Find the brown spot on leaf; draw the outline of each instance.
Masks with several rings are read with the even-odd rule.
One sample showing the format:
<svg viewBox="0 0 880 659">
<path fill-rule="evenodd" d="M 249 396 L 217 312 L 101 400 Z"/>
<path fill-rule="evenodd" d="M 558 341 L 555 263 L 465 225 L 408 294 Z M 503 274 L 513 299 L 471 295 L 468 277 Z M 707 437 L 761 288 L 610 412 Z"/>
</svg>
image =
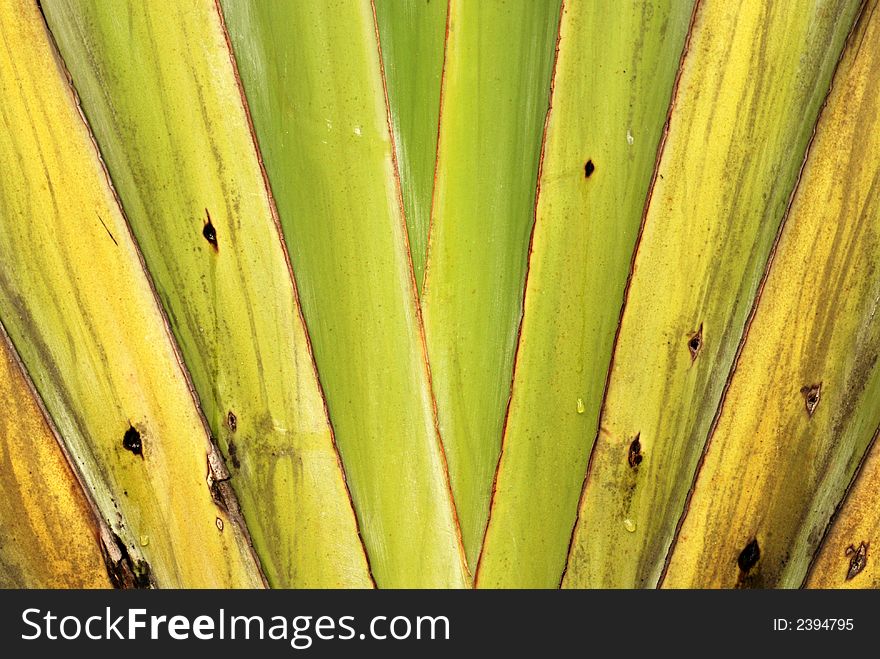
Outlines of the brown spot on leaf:
<svg viewBox="0 0 880 659">
<path fill-rule="evenodd" d="M 234 468 L 239 469 L 240 467 L 240 461 L 237 455 L 237 446 L 233 441 L 229 441 L 228 446 L 228 454 Z"/>
<path fill-rule="evenodd" d="M 850 560 L 846 578 L 847 581 L 852 579 L 866 568 L 867 561 L 868 543 L 861 542 L 857 548 L 850 544 L 845 553 L 846 556 L 850 556 Z"/>
<path fill-rule="evenodd" d="M 696 332 L 690 333 L 687 345 L 692 361 L 696 359 L 702 347 L 703 343 L 702 334 L 703 328 L 702 323 Z"/>
<path fill-rule="evenodd" d="M 216 251 L 218 248 L 218 243 L 216 230 L 212 222 L 208 209 L 205 209 L 206 217 L 206 222 L 204 225 L 202 233 L 204 237 L 212 246 Z"/>
<path fill-rule="evenodd" d="M 136 455 L 143 457 L 143 451 L 142 439 L 139 431 L 132 425 L 125 431 L 122 442 L 123 447 L 127 450 Z"/>
<path fill-rule="evenodd" d="M 231 411 L 229 411 L 227 417 L 227 424 L 231 432 L 236 432 L 237 428 L 237 418 L 235 414 Z"/>
<path fill-rule="evenodd" d="M 206 479 L 213 502 L 223 510 L 228 510 L 227 493 L 230 491 L 228 482 L 230 478 L 228 470 L 216 446 L 212 440 L 207 457 L 207 472 Z"/>
<path fill-rule="evenodd" d="M 642 462 L 643 458 L 641 451 L 640 434 L 637 434 L 630 444 L 627 459 L 628 463 L 631 468 L 636 468 Z"/>
<path fill-rule="evenodd" d="M 589 178 L 595 170 L 595 166 L 592 160 L 588 160 L 584 166 L 584 170 L 585 178 Z"/>
<path fill-rule="evenodd" d="M 739 568 L 743 573 L 747 573 L 753 568 L 760 558 L 760 548 L 757 539 L 755 538 L 748 543 L 738 556 L 737 561 Z"/>
<path fill-rule="evenodd" d="M 804 397 L 806 411 L 809 417 L 813 416 L 814 412 L 820 401 L 822 384 L 820 383 L 807 386 L 801 387 L 801 392 Z"/>
<path fill-rule="evenodd" d="M 153 585 L 150 564 L 144 560 L 133 561 L 130 556 L 127 547 L 117 535 L 113 532 L 112 541 L 108 542 L 106 536 L 101 544 L 101 549 L 108 575 L 113 586 L 118 589 L 142 589 L 149 588 Z"/>
</svg>

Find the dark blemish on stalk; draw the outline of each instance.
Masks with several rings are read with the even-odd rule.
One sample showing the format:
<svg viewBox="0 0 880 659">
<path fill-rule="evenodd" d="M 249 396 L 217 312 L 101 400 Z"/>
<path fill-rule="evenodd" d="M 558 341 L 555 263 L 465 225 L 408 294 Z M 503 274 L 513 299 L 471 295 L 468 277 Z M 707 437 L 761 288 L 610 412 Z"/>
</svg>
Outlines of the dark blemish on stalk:
<svg viewBox="0 0 880 659">
<path fill-rule="evenodd" d="M 237 455 L 237 447 L 233 441 L 229 441 L 228 446 L 228 451 L 229 457 L 233 465 L 233 467 L 237 469 L 240 468 L 240 461 Z"/>
<path fill-rule="evenodd" d="M 136 455 L 143 457 L 142 448 L 142 440 L 139 431 L 131 425 L 126 431 L 125 431 L 122 442 L 123 447 L 127 450 Z"/>
<path fill-rule="evenodd" d="M 152 585 L 151 567 L 147 561 L 140 559 L 135 562 L 133 567 L 134 577 L 134 588 L 139 589 L 149 589 Z"/>
<path fill-rule="evenodd" d="M 641 452 L 640 435 L 639 433 L 632 441 L 629 447 L 627 460 L 630 467 L 634 469 L 640 465 L 643 459 L 643 456 Z"/>
<path fill-rule="evenodd" d="M 742 573 L 747 573 L 753 568 L 760 558 L 760 549 L 756 538 L 751 540 L 741 552 L 737 560 L 737 563 Z"/>
<path fill-rule="evenodd" d="M 804 397 L 806 411 L 809 417 L 812 417 L 820 401 L 822 384 L 819 383 L 808 386 L 802 387 L 801 392 Z"/>
<path fill-rule="evenodd" d="M 115 245 L 118 247 L 118 243 L 113 235 L 99 214 L 96 213 L 97 218 Z"/>
<path fill-rule="evenodd" d="M 858 549 L 851 545 L 845 551 L 845 556 L 851 556 L 846 577 L 847 581 L 852 579 L 866 568 L 867 561 L 868 543 L 860 542 Z"/>
<path fill-rule="evenodd" d="M 216 230 L 212 222 L 208 209 L 206 207 L 205 211 L 207 219 L 202 232 L 204 237 L 212 246 L 216 250 L 218 250 L 218 244 Z"/>
<path fill-rule="evenodd" d="M 703 345 L 702 334 L 703 328 L 702 323 L 697 331 L 691 334 L 687 344 L 692 362 L 696 359 Z"/>
<path fill-rule="evenodd" d="M 221 510 L 228 510 L 226 496 L 229 486 L 226 482 L 230 479 L 230 475 L 223 458 L 217 448 L 212 436 L 210 447 L 207 456 L 207 469 L 206 480 L 212 500 Z"/>
<path fill-rule="evenodd" d="M 217 480 L 209 476 L 208 483 L 209 490 L 212 500 L 217 506 L 223 510 L 227 509 L 224 493 L 219 484 L 229 479 Z"/>
<path fill-rule="evenodd" d="M 595 170 L 595 166 L 592 161 L 593 160 L 589 160 L 585 163 L 584 168 L 585 178 L 589 178 Z"/>
<path fill-rule="evenodd" d="M 229 411 L 227 417 L 227 424 L 231 432 L 236 432 L 237 428 L 237 418 L 235 414 L 231 411 Z"/>
<path fill-rule="evenodd" d="M 144 560 L 133 561 L 126 546 L 114 532 L 112 539 L 119 553 L 119 559 L 115 560 L 108 548 L 101 544 L 101 549 L 108 575 L 113 586 L 118 589 L 144 589 L 151 588 L 153 584 L 151 568 L 148 562 Z"/>
</svg>

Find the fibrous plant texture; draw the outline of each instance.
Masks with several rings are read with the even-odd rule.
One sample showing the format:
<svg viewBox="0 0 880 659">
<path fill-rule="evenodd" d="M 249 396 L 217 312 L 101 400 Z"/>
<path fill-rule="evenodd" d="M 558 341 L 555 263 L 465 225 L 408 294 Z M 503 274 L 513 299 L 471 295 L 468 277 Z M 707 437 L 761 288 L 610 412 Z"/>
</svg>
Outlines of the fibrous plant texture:
<svg viewBox="0 0 880 659">
<path fill-rule="evenodd" d="M 869 587 L 880 585 L 872 549 L 879 544 L 880 306 L 880 17 L 876 0 L 806 0 L 796 3 L 708 0 L 321 0 L 313 2 L 12 0 L 0 6 L 0 440 L 0 587 L 558 588 L 708 588 Z"/>
</svg>

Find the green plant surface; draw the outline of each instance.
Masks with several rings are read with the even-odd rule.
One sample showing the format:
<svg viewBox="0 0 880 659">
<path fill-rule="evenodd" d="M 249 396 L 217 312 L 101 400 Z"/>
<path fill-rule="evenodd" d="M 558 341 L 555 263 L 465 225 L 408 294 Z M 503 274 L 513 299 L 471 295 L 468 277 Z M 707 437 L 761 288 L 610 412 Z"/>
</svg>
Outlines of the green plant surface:
<svg viewBox="0 0 880 659">
<path fill-rule="evenodd" d="M 101 527 L 95 513 L 70 465 L 55 433 L 4 329 L 0 324 L 0 405 L 4 411 L 0 419 L 0 526 L 0 588 L 110 588 L 111 584 L 101 551 Z"/>
<path fill-rule="evenodd" d="M 470 566 L 475 565 L 485 528 L 511 380 L 513 360 L 522 308 L 523 285 L 532 224 L 542 135 L 547 112 L 560 3 L 493 0 L 474 2 L 451 0 L 449 7 L 449 27 L 443 87 L 437 169 L 425 286 L 422 297 L 428 352 L 437 399 L 441 434 L 447 449 L 451 484 L 461 520 L 463 539 Z"/>
<path fill-rule="evenodd" d="M 407 250 L 407 237 L 386 103 L 373 8 L 369 0 L 332 0 L 311 3 L 222 2 L 222 6 L 299 285 L 302 307 L 374 577 L 379 587 L 463 587 L 470 583 L 446 471 L 445 457 L 437 428 L 414 277 Z"/>
<path fill-rule="evenodd" d="M 800 3 L 728 2 L 721 0 L 702 0 L 698 6 L 672 107 L 670 124 L 635 258 L 600 419 L 600 429 L 591 457 L 563 587 L 651 587 L 657 584 L 669 548 L 772 247 L 793 190 L 832 74 L 860 4 L 854 0 L 815 0 Z"/>
<path fill-rule="evenodd" d="M 238 511 L 235 495 L 222 480 L 222 470 L 213 458 L 215 450 L 153 290 L 36 3 L 21 1 L 0 4 L 0 171 L 12 173 L 0 179 L 0 316 L 104 521 L 119 540 L 118 551 L 126 555 L 136 584 L 166 587 L 259 587 L 264 582 Z"/>
<path fill-rule="evenodd" d="M 874 322 L 880 300 L 880 280 L 874 275 L 880 265 L 880 135 L 863 127 L 877 125 L 880 114 L 880 51 L 859 44 L 876 43 L 880 33 L 880 15 L 864 18 L 848 42 L 812 144 L 717 421 L 708 444 L 663 582 L 667 587 L 799 587 L 824 530 L 880 421 L 880 374 L 875 360 L 880 351 L 880 324 Z M 746 571 L 735 560 L 754 541 L 761 555 Z"/>
<path fill-rule="evenodd" d="M 562 573 L 589 449 L 593 440 L 606 371 L 634 243 L 690 15 L 691 3 L 666 1 L 627 2 L 611 13 L 603 2 L 566 2 L 562 13 L 551 108 L 547 126 L 520 341 L 491 514 L 477 577 L 479 587 L 557 587 Z M 588 161 L 594 169 L 586 176 Z"/>
<path fill-rule="evenodd" d="M 180 3 L 47 0 L 42 7 L 56 38 L 175 333 L 213 434 L 218 440 L 269 584 L 282 587 L 370 587 L 371 579 L 309 349 L 284 245 L 261 169 L 220 16 L 213 2 Z"/>
<path fill-rule="evenodd" d="M 436 157 L 442 73 L 446 40 L 447 0 L 374 0 L 389 107 L 391 116 L 411 255 L 417 287 L 422 291 Z"/>
</svg>

